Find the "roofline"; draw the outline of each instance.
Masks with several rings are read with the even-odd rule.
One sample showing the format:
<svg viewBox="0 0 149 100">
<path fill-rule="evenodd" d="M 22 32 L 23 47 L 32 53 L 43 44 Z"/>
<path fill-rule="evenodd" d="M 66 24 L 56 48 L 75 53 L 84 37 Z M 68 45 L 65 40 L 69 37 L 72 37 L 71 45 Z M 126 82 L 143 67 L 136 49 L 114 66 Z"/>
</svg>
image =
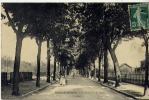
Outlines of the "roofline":
<svg viewBox="0 0 149 100">
<path fill-rule="evenodd" d="M 123 65 L 127 65 L 128 67 L 133 68 L 126 63 L 124 63 L 119 66 L 122 67 Z"/>
</svg>

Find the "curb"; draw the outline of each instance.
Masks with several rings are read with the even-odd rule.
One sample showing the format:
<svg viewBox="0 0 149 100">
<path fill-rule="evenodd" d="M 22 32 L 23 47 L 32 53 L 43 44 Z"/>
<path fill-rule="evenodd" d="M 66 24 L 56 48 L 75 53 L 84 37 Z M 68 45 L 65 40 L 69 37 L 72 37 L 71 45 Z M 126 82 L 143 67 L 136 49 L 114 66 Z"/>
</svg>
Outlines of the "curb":
<svg viewBox="0 0 149 100">
<path fill-rule="evenodd" d="M 110 89 L 122 94 L 128 97 L 130 97 L 136 100 L 137 100 L 139 99 L 134 96 L 125 92 L 118 90 L 106 85 L 101 83 L 102 82 L 98 82 L 94 80 L 89 79 L 92 81 L 96 82 L 101 85 L 109 88 Z M 141 100 L 140 98 L 139 100 Z M 142 100 L 143 100 L 143 99 L 142 98 Z"/>
<path fill-rule="evenodd" d="M 115 89 L 109 86 L 105 85 L 101 83 L 98 84 L 101 84 L 103 86 L 110 88 L 110 89 L 122 94 L 128 97 L 130 97 L 136 100 L 137 98 L 134 96 L 125 92 Z"/>
<path fill-rule="evenodd" d="M 53 81 L 55 82 L 52 82 L 40 88 L 29 92 L 25 94 L 21 95 L 22 96 L 18 98 L 21 99 L 30 95 L 39 91 L 43 90 L 49 86 L 54 84 L 58 81 Z"/>
</svg>

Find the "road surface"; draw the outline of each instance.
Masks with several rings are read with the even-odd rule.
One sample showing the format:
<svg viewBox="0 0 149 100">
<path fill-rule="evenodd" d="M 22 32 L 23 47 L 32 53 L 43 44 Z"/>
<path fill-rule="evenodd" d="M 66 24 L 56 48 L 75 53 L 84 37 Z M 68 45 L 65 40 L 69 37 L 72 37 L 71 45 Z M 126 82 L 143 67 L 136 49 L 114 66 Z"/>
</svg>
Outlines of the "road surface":
<svg viewBox="0 0 149 100">
<path fill-rule="evenodd" d="M 67 78 L 68 82 L 68 84 L 64 86 L 60 86 L 59 83 L 53 85 L 48 87 L 45 89 L 37 93 L 31 95 L 23 99 L 24 100 L 134 100 L 134 99 L 127 97 L 112 90 L 108 88 L 104 87 L 93 81 L 86 78 L 80 77 L 81 76 L 76 76 L 73 78 L 71 77 Z"/>
</svg>

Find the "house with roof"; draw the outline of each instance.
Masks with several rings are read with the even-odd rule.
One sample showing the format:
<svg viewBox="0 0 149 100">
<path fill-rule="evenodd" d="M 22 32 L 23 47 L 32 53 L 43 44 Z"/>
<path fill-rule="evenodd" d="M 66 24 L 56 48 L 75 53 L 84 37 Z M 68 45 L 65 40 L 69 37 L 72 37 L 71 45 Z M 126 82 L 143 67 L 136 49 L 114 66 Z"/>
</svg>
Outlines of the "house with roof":
<svg viewBox="0 0 149 100">
<path fill-rule="evenodd" d="M 121 64 L 119 68 L 120 68 L 121 75 L 122 74 L 128 74 L 133 72 L 133 68 L 126 63 L 122 63 L 124 64 Z"/>
</svg>

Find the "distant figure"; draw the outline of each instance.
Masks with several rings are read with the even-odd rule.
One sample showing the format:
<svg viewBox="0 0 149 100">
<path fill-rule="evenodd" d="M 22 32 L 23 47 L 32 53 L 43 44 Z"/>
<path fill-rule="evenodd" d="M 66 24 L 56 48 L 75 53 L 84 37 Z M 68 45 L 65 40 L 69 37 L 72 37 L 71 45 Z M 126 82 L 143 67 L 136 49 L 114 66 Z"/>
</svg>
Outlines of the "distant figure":
<svg viewBox="0 0 149 100">
<path fill-rule="evenodd" d="M 72 72 L 72 76 L 74 79 L 76 71 L 73 67 Z"/>
<path fill-rule="evenodd" d="M 75 77 L 75 73 L 73 73 L 73 79 Z"/>
<path fill-rule="evenodd" d="M 91 79 L 92 79 L 94 75 L 94 71 L 92 69 L 91 74 Z"/>
<path fill-rule="evenodd" d="M 60 81 L 60 85 L 64 86 L 65 84 L 66 86 L 66 78 L 62 75 L 61 74 Z"/>
</svg>

